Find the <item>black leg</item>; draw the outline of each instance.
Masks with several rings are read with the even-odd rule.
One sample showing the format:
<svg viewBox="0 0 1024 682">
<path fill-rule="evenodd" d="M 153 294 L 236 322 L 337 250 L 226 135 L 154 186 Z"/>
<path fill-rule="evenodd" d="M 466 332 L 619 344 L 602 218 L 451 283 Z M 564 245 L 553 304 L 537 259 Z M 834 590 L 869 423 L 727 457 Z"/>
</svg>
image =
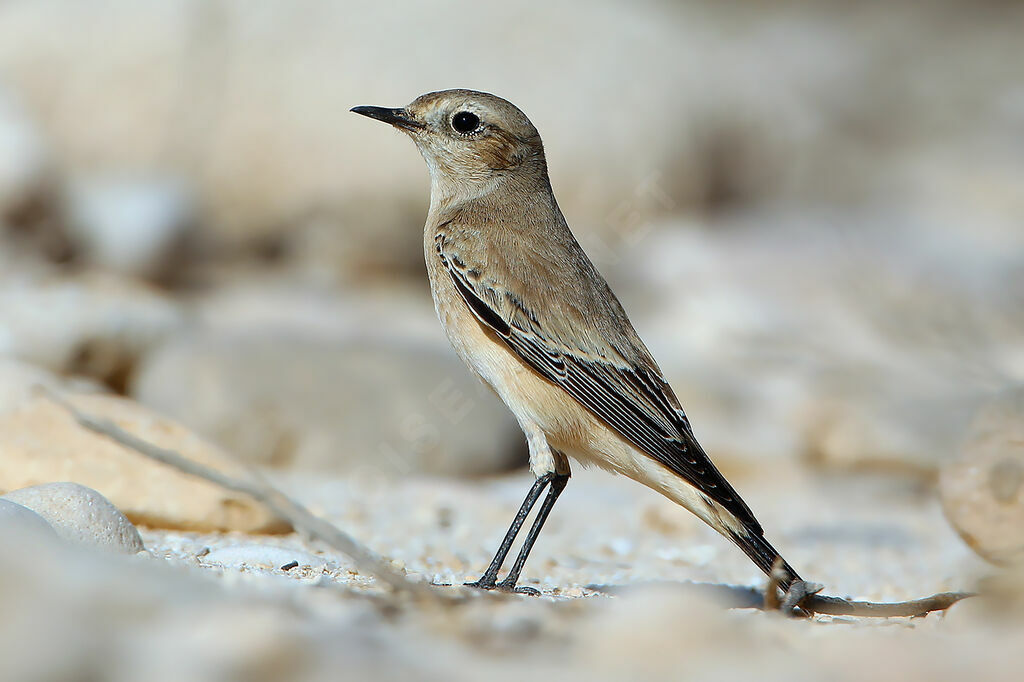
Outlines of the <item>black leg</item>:
<svg viewBox="0 0 1024 682">
<path fill-rule="evenodd" d="M 499 588 L 508 591 L 513 591 L 534 594 L 539 594 L 536 589 L 528 587 L 515 587 L 530 552 L 547 518 L 557 499 L 566 486 L 570 476 L 565 474 L 560 475 L 556 474 L 551 480 L 550 487 L 547 495 L 529 532 L 512 568 L 504 580 L 498 584 Z"/>
<path fill-rule="evenodd" d="M 497 586 L 496 582 L 497 576 L 517 535 L 536 502 L 547 485 L 556 476 L 553 472 L 537 478 L 509 528 L 491 563 L 481 578 L 477 581 L 465 584 L 483 589 L 493 589 Z"/>
</svg>

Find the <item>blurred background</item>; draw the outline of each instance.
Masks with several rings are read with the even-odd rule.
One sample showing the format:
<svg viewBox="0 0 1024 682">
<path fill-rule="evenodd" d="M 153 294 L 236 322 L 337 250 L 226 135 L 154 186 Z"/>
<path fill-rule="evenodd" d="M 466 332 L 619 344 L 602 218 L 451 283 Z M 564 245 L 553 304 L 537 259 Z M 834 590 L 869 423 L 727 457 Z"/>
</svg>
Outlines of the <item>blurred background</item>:
<svg viewBox="0 0 1024 682">
<path fill-rule="evenodd" d="M 516 3 L 494 8 L 450 1 L 394 7 L 352 2 L 96 1 L 10 0 L 0 3 L 0 351 L 65 375 L 84 376 L 179 419 L 254 462 L 343 472 L 358 467 L 471 475 L 523 465 L 521 437 L 500 406 L 459 366 L 433 318 L 422 261 L 421 232 L 430 187 L 422 161 L 407 138 L 347 113 L 354 104 L 398 106 L 429 90 L 467 86 L 505 96 L 528 113 L 544 137 L 556 194 L 575 233 L 618 293 L 682 399 L 709 451 L 727 462 L 803 457 L 821 467 L 890 466 L 928 476 L 951 451 L 979 399 L 1024 377 L 1024 84 L 1021 78 L 1023 7 L 1016 2 L 848 3 L 724 2 Z M 454 427 L 434 391 L 471 403 L 474 414 Z"/>
<path fill-rule="evenodd" d="M 471 478 L 517 472 L 501 511 L 510 516 L 526 481 L 524 438 L 501 404 L 460 365 L 435 320 L 423 265 L 421 234 L 430 188 L 424 162 L 405 136 L 347 112 L 355 105 L 401 106 L 427 91 L 456 87 L 486 90 L 511 100 L 530 116 L 544 139 L 554 189 L 573 231 L 614 288 L 681 399 L 705 448 L 759 509 L 786 520 L 788 502 L 774 494 L 782 472 L 798 470 L 825 478 L 875 476 L 893 484 L 844 501 L 868 505 L 909 495 L 932 506 L 941 469 L 964 454 L 975 413 L 1024 379 L 1024 4 L 1008 1 L 897 3 L 695 1 L 473 3 L 449 0 L 399 4 L 333 0 L 254 3 L 228 0 L 0 0 L 0 350 L 7 371 L 53 373 L 80 391 L 120 394 L 271 472 L 345 481 L 417 476 Z M 1019 399 L 986 425 L 989 451 L 1021 453 Z M 973 488 L 944 501 L 950 516 L 978 514 Z M 1 462 L 7 488 L 29 484 Z M 490 545 L 504 515 L 483 535 Z"/>
</svg>

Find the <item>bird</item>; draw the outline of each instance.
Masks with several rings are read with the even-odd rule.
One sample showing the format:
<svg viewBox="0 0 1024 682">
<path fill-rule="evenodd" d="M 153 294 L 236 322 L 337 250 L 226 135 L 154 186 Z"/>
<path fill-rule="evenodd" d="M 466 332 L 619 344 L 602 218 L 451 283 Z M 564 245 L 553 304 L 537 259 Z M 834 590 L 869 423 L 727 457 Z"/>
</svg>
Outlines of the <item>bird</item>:
<svg viewBox="0 0 1024 682">
<path fill-rule="evenodd" d="M 540 134 L 525 114 L 511 102 L 492 94 L 462 88 L 425 93 L 404 107 L 356 106 L 350 111 L 388 124 L 410 136 L 425 160 L 431 180 L 430 202 L 424 230 L 424 254 L 436 313 L 454 349 L 467 366 L 495 392 L 514 415 L 526 438 L 534 481 L 486 571 L 471 586 L 487 590 L 539 594 L 535 588 L 517 584 L 530 552 L 571 474 L 570 461 L 627 476 L 683 506 L 736 545 L 785 591 L 801 578 L 768 541 L 752 511 L 704 452 L 678 399 L 613 292 L 575 238 L 555 199 Z M 502 580 L 498 579 L 508 553 L 542 494 L 544 498 L 513 564 Z"/>
</svg>

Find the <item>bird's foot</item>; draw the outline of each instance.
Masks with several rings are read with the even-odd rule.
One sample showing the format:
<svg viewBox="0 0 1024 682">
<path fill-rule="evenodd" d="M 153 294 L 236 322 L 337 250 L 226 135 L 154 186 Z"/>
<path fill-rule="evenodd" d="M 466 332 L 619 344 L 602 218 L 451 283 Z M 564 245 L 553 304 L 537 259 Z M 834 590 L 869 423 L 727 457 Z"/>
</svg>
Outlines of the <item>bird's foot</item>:
<svg viewBox="0 0 1024 682">
<path fill-rule="evenodd" d="M 507 581 L 498 584 L 498 588 L 506 592 L 518 594 L 524 594 L 532 596 L 540 596 L 540 591 L 535 588 L 527 586 L 518 586 L 514 583 L 511 583 Z"/>
<path fill-rule="evenodd" d="M 491 591 L 498 591 L 513 594 L 525 594 L 533 596 L 540 596 L 540 591 L 535 588 L 527 586 L 518 586 L 514 583 L 507 580 L 497 582 L 492 578 L 483 577 L 476 581 L 464 583 L 465 586 Z"/>
<path fill-rule="evenodd" d="M 794 580 L 783 596 L 780 606 L 780 610 L 784 613 L 794 613 L 801 616 L 810 616 L 814 612 L 809 609 L 804 608 L 803 603 L 806 599 L 818 593 L 823 589 L 823 585 L 816 583 L 800 580 Z"/>
</svg>

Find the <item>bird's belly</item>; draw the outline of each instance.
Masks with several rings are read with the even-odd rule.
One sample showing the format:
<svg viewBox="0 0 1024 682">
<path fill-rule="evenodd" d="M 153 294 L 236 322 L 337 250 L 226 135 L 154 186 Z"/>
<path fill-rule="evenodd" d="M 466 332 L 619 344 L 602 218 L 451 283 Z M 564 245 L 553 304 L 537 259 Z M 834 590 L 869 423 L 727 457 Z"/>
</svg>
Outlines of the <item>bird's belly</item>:
<svg viewBox="0 0 1024 682">
<path fill-rule="evenodd" d="M 558 447 L 556 443 L 581 443 L 586 430 L 593 420 L 590 414 L 560 388 L 549 382 L 530 368 L 494 333 L 484 328 L 473 315 L 448 279 L 438 278 L 432 287 L 436 312 L 453 348 L 466 365 L 488 385 L 492 388 L 514 414 L 524 432 L 536 427 L 543 431 L 552 447 Z"/>
</svg>

